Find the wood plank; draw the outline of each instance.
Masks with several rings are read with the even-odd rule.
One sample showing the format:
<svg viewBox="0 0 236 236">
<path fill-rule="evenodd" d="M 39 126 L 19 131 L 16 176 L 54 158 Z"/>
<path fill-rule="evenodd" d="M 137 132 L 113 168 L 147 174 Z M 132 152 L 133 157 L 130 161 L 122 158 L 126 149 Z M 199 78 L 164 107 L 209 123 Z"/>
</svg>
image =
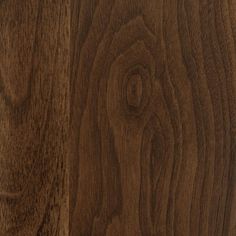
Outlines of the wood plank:
<svg viewBox="0 0 236 236">
<path fill-rule="evenodd" d="M 71 95 L 70 198 L 70 231 L 73 236 L 101 235 L 118 236 L 163 236 L 170 235 L 189 236 L 227 236 L 236 235 L 236 43 L 236 5 L 234 0 L 198 0 L 194 1 L 176 0 L 80 0 L 71 2 Z"/>
<path fill-rule="evenodd" d="M 47 0 L 43 1 L 33 0 L 9 0 L 0 2 L 0 236 L 58 235 L 63 236 L 68 235 L 68 188 L 66 175 L 67 161 L 67 140 L 69 120 L 69 37 L 70 16 L 69 0 L 55 1 Z"/>
</svg>

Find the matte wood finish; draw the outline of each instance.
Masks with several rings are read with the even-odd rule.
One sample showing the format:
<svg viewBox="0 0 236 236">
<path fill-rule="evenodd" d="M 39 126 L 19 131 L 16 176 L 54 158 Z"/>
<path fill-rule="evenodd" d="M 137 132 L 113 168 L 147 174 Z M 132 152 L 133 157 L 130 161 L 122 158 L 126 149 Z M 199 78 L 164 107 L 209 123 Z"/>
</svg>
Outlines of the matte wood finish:
<svg viewBox="0 0 236 236">
<path fill-rule="evenodd" d="M 175 236 L 236 236 L 236 2 L 232 0 L 6 0 L 0 0 L 0 236 Z"/>
<path fill-rule="evenodd" d="M 63 236 L 68 235 L 68 187 L 66 177 L 67 145 L 69 121 L 69 72 L 68 68 L 69 58 L 69 1 L 65 0 L 56 1 L 46 0 L 0 0 L 0 7 L 0 236 L 30 236 L 39 235 L 45 236 L 58 235 Z"/>
<path fill-rule="evenodd" d="M 117 236 L 173 236 L 236 236 L 236 8 L 236 2 L 232 0 L 79 0 L 74 0 L 71 6 L 71 125 L 72 137 L 70 179 L 70 191 L 71 235 L 76 236 L 102 235 Z"/>
</svg>

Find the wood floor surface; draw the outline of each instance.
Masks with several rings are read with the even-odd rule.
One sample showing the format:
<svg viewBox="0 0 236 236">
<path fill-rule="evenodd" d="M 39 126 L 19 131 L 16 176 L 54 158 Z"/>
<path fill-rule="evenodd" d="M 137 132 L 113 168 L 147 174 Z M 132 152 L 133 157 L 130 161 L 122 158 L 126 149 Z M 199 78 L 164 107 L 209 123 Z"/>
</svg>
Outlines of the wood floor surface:
<svg viewBox="0 0 236 236">
<path fill-rule="evenodd" d="M 236 0 L 0 0 L 0 236 L 236 236 Z"/>
</svg>

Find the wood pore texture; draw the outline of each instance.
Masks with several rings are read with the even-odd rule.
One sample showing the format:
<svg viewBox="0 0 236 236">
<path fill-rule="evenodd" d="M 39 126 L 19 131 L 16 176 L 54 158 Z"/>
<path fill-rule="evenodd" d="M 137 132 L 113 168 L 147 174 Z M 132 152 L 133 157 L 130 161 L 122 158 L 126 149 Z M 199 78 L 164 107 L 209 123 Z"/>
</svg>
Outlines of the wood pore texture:
<svg viewBox="0 0 236 236">
<path fill-rule="evenodd" d="M 0 0 L 0 236 L 236 236 L 236 0 Z"/>
<path fill-rule="evenodd" d="M 68 235 L 68 189 L 66 169 L 68 145 L 67 141 L 69 122 L 69 69 L 69 1 L 63 0 L 54 1 L 48 0 L 0 0 L 0 236 L 35 236 Z"/>
</svg>

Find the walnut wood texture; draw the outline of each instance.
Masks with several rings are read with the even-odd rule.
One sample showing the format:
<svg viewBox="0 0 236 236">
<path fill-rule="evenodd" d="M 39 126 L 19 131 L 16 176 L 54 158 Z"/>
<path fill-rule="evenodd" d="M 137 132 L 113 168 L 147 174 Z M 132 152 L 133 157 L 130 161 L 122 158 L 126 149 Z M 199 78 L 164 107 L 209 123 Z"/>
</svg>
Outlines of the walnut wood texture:
<svg viewBox="0 0 236 236">
<path fill-rule="evenodd" d="M 71 0 L 71 79 L 70 102 L 71 108 L 70 185 L 70 231 L 72 236 L 173 236 L 236 236 L 236 2 L 231 0 Z"/>
<path fill-rule="evenodd" d="M 0 0 L 0 236 L 236 236 L 236 2 L 231 0 L 5 0 Z"/>
<path fill-rule="evenodd" d="M 67 138 L 69 123 L 69 69 L 69 28 L 70 22 L 69 1 L 65 0 L 54 1 L 50 0 L 0 0 L 0 7 L 0 236 L 63 236 L 68 235 L 68 189 L 66 169 Z"/>
</svg>

